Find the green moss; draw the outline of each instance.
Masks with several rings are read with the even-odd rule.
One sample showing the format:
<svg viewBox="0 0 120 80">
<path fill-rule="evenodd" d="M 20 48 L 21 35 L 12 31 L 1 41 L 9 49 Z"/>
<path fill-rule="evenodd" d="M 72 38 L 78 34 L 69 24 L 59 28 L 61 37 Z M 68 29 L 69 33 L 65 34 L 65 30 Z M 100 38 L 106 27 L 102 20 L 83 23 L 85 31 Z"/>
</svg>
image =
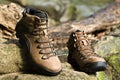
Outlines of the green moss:
<svg viewBox="0 0 120 80">
<path fill-rule="evenodd" d="M 75 10 L 75 5 L 71 3 L 69 6 L 69 10 L 68 14 L 69 16 L 73 16 L 74 17 L 75 12 L 76 8 Z"/>
<path fill-rule="evenodd" d="M 105 72 L 98 72 L 97 75 L 98 80 L 111 80 L 110 76 L 111 78 L 111 76 L 106 74 Z"/>
<path fill-rule="evenodd" d="M 67 8 L 62 18 L 64 22 L 65 19 L 65 21 L 68 20 L 74 20 L 76 16 L 75 15 L 75 11 L 76 9 L 74 4 L 70 3 Z"/>
<path fill-rule="evenodd" d="M 120 55 L 114 55 L 112 56 L 111 56 L 109 60 L 109 64 L 119 73 L 120 73 Z"/>
<path fill-rule="evenodd" d="M 113 0 L 90 0 L 92 1 L 88 0 L 73 0 L 71 1 L 75 4 L 82 4 L 80 5 L 84 4 L 92 6 L 91 5 L 103 6 L 105 4 L 113 2 Z"/>
</svg>

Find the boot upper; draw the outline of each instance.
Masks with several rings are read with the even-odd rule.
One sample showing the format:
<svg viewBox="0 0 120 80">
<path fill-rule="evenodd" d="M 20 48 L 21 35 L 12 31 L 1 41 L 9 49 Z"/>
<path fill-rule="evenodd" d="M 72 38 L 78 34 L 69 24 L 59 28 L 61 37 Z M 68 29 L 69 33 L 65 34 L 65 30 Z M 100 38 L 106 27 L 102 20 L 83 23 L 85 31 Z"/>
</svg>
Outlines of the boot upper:
<svg viewBox="0 0 120 80">
<path fill-rule="evenodd" d="M 36 12 L 28 10 L 26 10 L 23 14 L 23 18 L 21 20 L 18 24 L 16 28 L 17 35 L 16 33 L 16 35 L 20 38 L 18 39 L 24 40 L 27 46 L 27 48 L 32 58 L 37 65 L 45 69 L 50 72 L 59 72 L 61 69 L 61 65 L 60 61 L 56 55 L 56 51 L 55 53 L 54 50 L 48 35 L 47 31 L 48 25 L 47 27 L 48 22 L 48 18 L 46 13 L 41 11 L 42 12 L 36 11 Z"/>
<path fill-rule="evenodd" d="M 94 52 L 91 46 L 90 42 L 87 37 L 87 35 L 83 32 L 85 31 L 78 31 L 80 30 L 77 31 L 72 33 L 68 42 L 69 56 L 71 59 L 75 59 L 75 60 L 80 66 L 84 66 L 85 64 L 95 62 L 99 62 L 100 61 L 104 62 L 106 61 L 102 58 L 97 56 Z"/>
</svg>

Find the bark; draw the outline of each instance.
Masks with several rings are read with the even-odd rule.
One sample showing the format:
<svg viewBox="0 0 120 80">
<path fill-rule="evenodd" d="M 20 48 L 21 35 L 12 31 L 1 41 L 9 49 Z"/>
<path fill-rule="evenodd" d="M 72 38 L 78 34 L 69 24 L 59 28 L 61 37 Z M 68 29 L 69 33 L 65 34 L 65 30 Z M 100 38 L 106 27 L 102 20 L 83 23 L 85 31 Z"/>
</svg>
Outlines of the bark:
<svg viewBox="0 0 120 80">
<path fill-rule="evenodd" d="M 111 29 L 113 28 L 117 28 L 120 24 L 120 2 L 117 2 L 113 3 L 102 9 L 98 11 L 92 15 L 88 17 L 83 20 L 70 22 L 64 23 L 57 26 L 49 27 L 49 32 L 53 40 L 54 47 L 55 46 L 59 48 L 60 48 L 60 50 L 64 48 L 65 49 L 67 41 L 68 41 L 69 36 L 71 33 L 72 32 L 78 29 L 85 32 L 85 33 L 89 34 L 89 33 L 91 34 L 92 32 L 93 36 L 94 37 L 90 37 L 91 40 L 92 38 L 95 39 L 94 35 L 97 35 L 97 39 L 98 38 L 106 34 L 108 35 L 109 34 Z"/>
<path fill-rule="evenodd" d="M 113 3 L 102 9 L 98 11 L 92 15 L 84 19 L 79 21 L 75 21 L 61 24 L 57 26 L 51 27 L 50 26 L 50 30 L 49 32 L 53 35 L 51 36 L 56 36 L 56 34 L 61 33 L 62 35 L 60 36 L 65 36 L 70 34 L 71 32 L 76 30 L 78 29 L 82 31 L 85 31 L 87 33 L 92 33 L 96 31 L 108 30 L 112 28 L 112 27 L 120 24 L 120 2 L 115 2 L 117 3 Z"/>
</svg>

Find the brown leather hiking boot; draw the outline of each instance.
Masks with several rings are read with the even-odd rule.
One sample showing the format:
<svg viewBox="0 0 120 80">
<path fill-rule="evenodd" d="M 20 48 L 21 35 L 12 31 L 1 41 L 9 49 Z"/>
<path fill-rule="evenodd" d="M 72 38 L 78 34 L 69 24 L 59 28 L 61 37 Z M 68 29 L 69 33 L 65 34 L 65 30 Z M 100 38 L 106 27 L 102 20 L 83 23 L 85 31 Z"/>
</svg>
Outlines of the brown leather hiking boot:
<svg viewBox="0 0 120 80">
<path fill-rule="evenodd" d="M 17 25 L 16 28 L 16 35 L 19 39 L 19 41 L 21 44 L 26 46 L 26 50 L 27 49 L 29 54 L 34 62 L 37 68 L 38 67 L 43 69 L 48 72 L 46 73 L 51 73 L 48 75 L 55 75 L 59 73 L 60 73 L 61 69 L 61 63 L 57 56 L 56 57 L 56 53 L 55 53 L 51 44 L 51 42 L 47 33 L 47 29 L 48 27 L 47 25 L 48 21 L 48 17 L 46 13 L 44 12 L 35 10 L 30 8 L 26 8 L 23 13 L 23 17 Z"/>
<path fill-rule="evenodd" d="M 73 65 L 74 68 L 81 71 L 93 73 L 97 71 L 101 71 L 106 70 L 106 62 L 103 58 L 99 57 L 96 55 L 95 54 L 93 51 L 93 49 L 91 47 L 90 43 L 87 38 L 87 37 L 83 31 L 78 30 L 74 32 L 70 35 L 70 36 L 67 47 L 68 47 L 69 50 L 68 61 L 71 65 Z"/>
</svg>

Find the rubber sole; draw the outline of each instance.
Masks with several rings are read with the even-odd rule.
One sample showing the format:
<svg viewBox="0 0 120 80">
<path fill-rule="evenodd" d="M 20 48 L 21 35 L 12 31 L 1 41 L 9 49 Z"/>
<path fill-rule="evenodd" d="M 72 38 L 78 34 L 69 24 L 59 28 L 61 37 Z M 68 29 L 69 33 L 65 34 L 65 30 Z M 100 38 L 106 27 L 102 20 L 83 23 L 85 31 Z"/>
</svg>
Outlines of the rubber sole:
<svg viewBox="0 0 120 80">
<path fill-rule="evenodd" d="M 75 70 L 84 72 L 92 74 L 93 72 L 93 74 L 99 71 L 103 71 L 107 69 L 107 65 L 106 62 L 100 62 L 102 61 L 89 63 L 86 64 L 82 67 L 77 64 L 77 63 L 74 59 L 70 59 L 69 57 L 68 62 L 69 63 L 70 63 Z"/>
<path fill-rule="evenodd" d="M 86 70 L 91 73 L 94 72 L 94 73 L 100 71 L 105 71 L 107 69 L 107 65 L 106 62 L 95 62 L 91 63 L 87 63 L 85 66 Z"/>
<path fill-rule="evenodd" d="M 91 66 L 92 64 L 91 68 L 92 70 L 99 71 L 103 71 L 107 69 L 107 67 L 106 62 L 95 62 L 93 63 L 89 63 Z M 89 65 L 88 67 L 90 67 Z"/>
</svg>

